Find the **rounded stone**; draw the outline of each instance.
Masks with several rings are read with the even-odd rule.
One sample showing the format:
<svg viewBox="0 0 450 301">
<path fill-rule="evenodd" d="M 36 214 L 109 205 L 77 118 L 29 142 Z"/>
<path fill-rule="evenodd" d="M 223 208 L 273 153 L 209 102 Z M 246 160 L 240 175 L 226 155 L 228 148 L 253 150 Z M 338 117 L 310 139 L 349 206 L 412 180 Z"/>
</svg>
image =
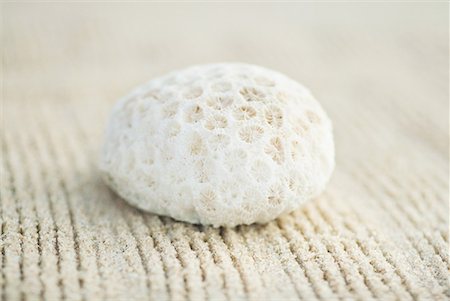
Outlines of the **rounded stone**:
<svg viewBox="0 0 450 301">
<path fill-rule="evenodd" d="M 117 103 L 113 111 L 109 123 L 100 162 L 100 168 L 107 184 L 129 203 L 143 210 L 188 222 L 217 226 L 233 226 L 241 224 L 264 223 L 293 210 L 322 192 L 331 175 L 334 165 L 334 149 L 332 125 L 324 110 L 307 89 L 297 82 L 278 72 L 257 66 L 238 63 L 223 63 L 190 67 L 152 80 L 137 88 Z"/>
</svg>

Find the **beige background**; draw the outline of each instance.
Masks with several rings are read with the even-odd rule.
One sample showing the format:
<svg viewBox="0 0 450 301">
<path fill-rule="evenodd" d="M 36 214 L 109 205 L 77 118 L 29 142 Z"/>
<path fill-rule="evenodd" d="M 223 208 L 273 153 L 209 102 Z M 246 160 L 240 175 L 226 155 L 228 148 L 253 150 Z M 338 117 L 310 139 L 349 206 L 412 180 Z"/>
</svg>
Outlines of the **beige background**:
<svg viewBox="0 0 450 301">
<path fill-rule="evenodd" d="M 136 3 L 2 3 L 2 107 L 0 300 L 238 300 L 322 299 L 443 300 L 449 298 L 448 187 L 449 176 L 448 145 L 449 81 L 448 3 L 306 3 L 300 4 L 240 3 Z M 111 193 L 100 181 L 96 167 L 97 156 L 108 114 L 114 102 L 136 85 L 166 72 L 193 64 L 218 61 L 240 61 L 258 64 L 281 71 L 311 88 L 334 122 L 338 165 L 326 193 L 299 210 L 266 225 L 243 226 L 233 229 L 215 229 L 194 226 L 134 210 Z"/>
</svg>

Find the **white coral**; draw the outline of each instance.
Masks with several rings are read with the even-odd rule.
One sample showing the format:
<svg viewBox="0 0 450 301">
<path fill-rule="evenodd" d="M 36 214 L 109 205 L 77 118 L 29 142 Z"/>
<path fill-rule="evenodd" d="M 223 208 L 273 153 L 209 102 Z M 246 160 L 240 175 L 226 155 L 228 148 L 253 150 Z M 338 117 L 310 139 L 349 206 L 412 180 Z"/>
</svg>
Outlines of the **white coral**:
<svg viewBox="0 0 450 301">
<path fill-rule="evenodd" d="M 277 72 L 253 65 L 233 63 L 225 63 L 192 67 L 155 79 L 136 89 L 116 105 L 111 117 L 103 150 L 100 166 L 108 184 L 127 201 L 141 209 L 193 223 L 210 224 L 216 226 L 232 226 L 257 222 L 266 222 L 285 212 L 294 210 L 307 200 L 319 194 L 324 188 L 334 168 L 334 148 L 331 122 L 323 110 L 307 89 L 298 83 Z"/>
</svg>

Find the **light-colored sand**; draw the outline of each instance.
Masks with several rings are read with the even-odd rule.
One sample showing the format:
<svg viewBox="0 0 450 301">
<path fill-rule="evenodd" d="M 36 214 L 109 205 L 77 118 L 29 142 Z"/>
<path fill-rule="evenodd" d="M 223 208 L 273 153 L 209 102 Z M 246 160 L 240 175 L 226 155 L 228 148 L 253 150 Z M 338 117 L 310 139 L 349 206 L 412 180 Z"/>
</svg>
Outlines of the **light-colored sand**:
<svg viewBox="0 0 450 301">
<path fill-rule="evenodd" d="M 349 4 L 294 5 L 199 4 L 12 4 L 2 4 L 3 26 L 3 70 L 1 180 L 0 299 L 5 301 L 26 300 L 264 300 L 317 299 L 444 300 L 449 298 L 448 187 L 448 4 L 367 4 L 356 6 Z M 337 155 L 336 172 L 324 195 L 299 210 L 266 225 L 225 229 L 201 228 L 137 211 L 112 194 L 100 180 L 95 164 L 108 114 L 116 99 L 144 80 L 188 65 L 215 61 L 246 61 L 279 70 L 311 88 L 334 122 Z"/>
</svg>

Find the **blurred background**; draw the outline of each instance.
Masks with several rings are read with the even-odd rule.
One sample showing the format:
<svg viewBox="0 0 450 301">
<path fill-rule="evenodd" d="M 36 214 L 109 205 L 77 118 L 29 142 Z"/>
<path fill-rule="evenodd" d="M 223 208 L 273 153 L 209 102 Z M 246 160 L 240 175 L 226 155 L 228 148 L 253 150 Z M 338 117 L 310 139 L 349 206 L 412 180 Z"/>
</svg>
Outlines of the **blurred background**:
<svg viewBox="0 0 450 301">
<path fill-rule="evenodd" d="M 447 132 L 448 108 L 448 13 L 445 3 L 285 3 L 281 4 L 267 3 L 151 3 L 28 3 L 18 4 L 3 3 L 3 93 L 5 102 L 35 105 L 42 103 L 64 105 L 68 108 L 86 111 L 85 116 L 98 107 L 98 118 L 104 118 L 113 103 L 135 86 L 154 77 L 189 65 L 225 61 L 237 61 L 258 64 L 280 71 L 308 86 L 337 122 L 342 119 L 356 127 L 361 127 L 356 116 L 367 114 L 374 116 L 380 109 L 387 122 L 392 121 L 397 125 L 389 131 L 410 131 L 420 134 L 423 129 L 433 129 L 430 134 L 437 150 L 445 155 L 448 143 L 444 136 Z M 414 117 L 414 124 L 401 122 L 396 114 L 400 109 L 405 116 Z M 103 119 L 89 126 L 99 130 L 104 124 Z M 338 125 L 337 133 L 343 140 L 347 136 Z"/>
<path fill-rule="evenodd" d="M 402 299 L 409 296 L 427 299 L 448 297 L 448 261 L 449 15 L 447 2 L 343 3 L 123 3 L 111 2 L 79 3 L 9 3 L 1 3 L 2 17 L 2 212 L 5 247 L 2 278 L 9 301 L 20 290 L 31 298 L 44 289 L 47 299 L 78 293 L 115 297 L 145 294 L 145 277 L 153 275 L 151 270 L 138 270 L 132 279 L 124 267 L 133 262 L 124 250 L 122 219 L 134 226 L 142 215 L 145 225 L 173 233 L 183 228 L 193 237 L 204 233 L 187 225 L 138 213 L 113 197 L 99 180 L 96 166 L 104 128 L 113 104 L 137 85 L 173 70 L 196 64 L 229 61 L 253 63 L 280 71 L 310 88 L 334 122 L 337 158 L 336 171 L 325 194 L 299 211 L 259 229 L 264 236 L 269 230 L 292 226 L 290 241 L 300 240 L 296 246 L 305 246 L 303 229 L 311 224 L 315 247 L 305 249 L 312 257 L 312 270 L 331 254 L 339 260 L 340 243 L 371 251 L 360 257 L 349 255 L 362 269 L 345 271 L 362 289 L 348 288 L 340 278 L 327 291 L 327 282 L 342 269 L 330 260 L 323 269 L 327 277 L 318 276 L 319 297 L 326 299 L 349 297 L 364 299 L 371 295 Z M 262 279 L 281 292 L 289 293 L 286 283 L 275 268 L 260 268 L 272 261 L 258 260 L 257 252 L 272 252 L 265 247 L 275 242 L 255 240 L 248 251 L 254 262 L 248 266 L 264 271 L 247 279 Z M 253 227 L 225 231 L 224 238 L 237 263 L 243 258 L 240 238 L 252 239 Z M 53 241 L 56 232 L 63 257 L 57 260 L 52 243 L 42 247 L 44 264 L 38 268 L 35 223 L 40 225 L 42 241 Z M 76 279 L 96 275 L 95 256 L 100 256 L 102 276 L 78 285 Z M 275 265 L 293 271 L 302 271 L 281 258 Z M 96 241 L 106 253 L 95 254 L 89 241 Z M 295 248 L 284 245 L 279 248 L 302 259 Z M 59 292 L 55 274 L 57 261 L 63 289 Z M 256 281 L 246 293 L 265 292 Z M 307 292 L 309 288 L 297 281 L 296 292 Z M 324 224 L 315 224 L 324 209 L 327 213 Z M 24 258 L 22 279 L 19 264 L 18 258 Z M 231 287 L 229 294 L 240 293 L 239 287 Z M 38 275 L 47 275 L 40 283 L 34 282 Z M 274 250 L 271 258 L 278 258 L 281 251 Z M 21 242 L 19 233 L 30 239 Z M 195 299 L 195 289 L 187 293 Z M 190 271 L 176 265 L 175 270 Z M 81 240 L 72 239 L 72 232 Z M 165 264 L 175 261 L 171 256 Z"/>
</svg>

